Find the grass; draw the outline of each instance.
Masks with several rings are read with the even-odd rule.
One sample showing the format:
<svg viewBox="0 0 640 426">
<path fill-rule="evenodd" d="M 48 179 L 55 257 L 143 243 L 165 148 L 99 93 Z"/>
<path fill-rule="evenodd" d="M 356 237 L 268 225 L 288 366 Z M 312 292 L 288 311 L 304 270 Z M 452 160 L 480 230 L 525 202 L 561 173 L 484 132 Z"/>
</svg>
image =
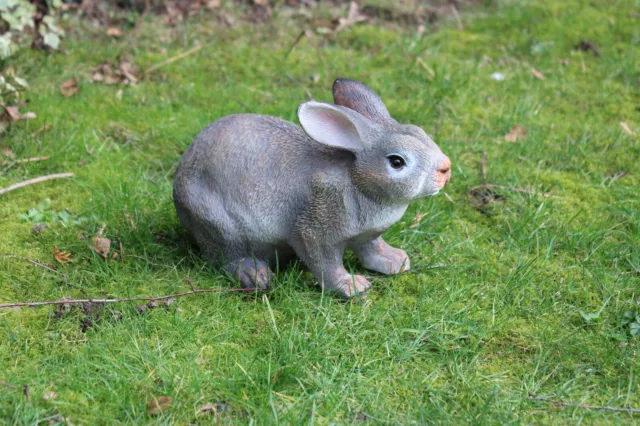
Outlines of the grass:
<svg viewBox="0 0 640 426">
<path fill-rule="evenodd" d="M 423 126 L 453 160 L 453 178 L 443 195 L 413 203 L 403 220 L 386 233 L 386 240 L 411 254 L 413 271 L 398 277 L 377 277 L 368 301 L 345 304 L 321 293 L 301 266 L 279 272 L 276 287 L 266 295 L 208 294 L 178 299 L 173 305 L 140 313 L 132 303 L 109 306 L 89 324 L 79 309 L 58 319 L 53 308 L 0 310 L 0 381 L 30 388 L 30 402 L 19 391 L 4 387 L 0 393 L 0 423 L 15 424 L 68 421 L 74 424 L 162 423 L 345 424 L 355 423 L 594 424 L 639 423 L 640 416 L 626 413 L 555 406 L 528 398 L 530 394 L 566 402 L 640 408 L 639 336 L 633 336 L 626 316 L 639 313 L 640 279 L 640 25 L 637 1 L 495 1 L 463 10 L 463 30 L 452 17 L 443 19 L 420 35 L 414 29 L 360 24 L 325 42 L 316 36 L 327 68 L 305 38 L 283 59 L 301 27 L 278 15 L 273 24 L 219 28 L 206 14 L 170 30 L 157 18 L 120 41 L 83 29 L 65 40 L 66 55 L 22 51 L 10 64 L 30 81 L 30 108 L 39 118 L 16 126 L 0 141 L 22 158 L 49 154 L 50 161 L 0 168 L 0 187 L 45 174 L 72 171 L 77 177 L 30 186 L 0 197 L 0 252 L 53 263 L 53 246 L 70 253 L 74 262 L 57 266 L 66 279 L 14 257 L 0 256 L 0 302 L 54 300 L 64 297 L 130 297 L 167 294 L 187 290 L 186 276 L 202 289 L 232 287 L 236 284 L 206 265 L 188 245 L 171 203 L 172 176 L 182 151 L 206 124 L 228 113 L 253 112 L 295 120 L 296 105 L 306 100 L 305 87 L 319 100 L 330 100 L 330 83 L 338 75 L 362 80 L 381 94 L 394 118 Z M 123 88 L 89 83 L 93 66 L 126 53 L 142 69 L 190 49 L 197 41 L 204 46 L 199 52 L 154 71 L 142 84 Z M 90 249 L 92 238 L 103 225 L 116 253 L 121 241 L 126 261 L 105 261 Z M 526 189 L 534 194 L 499 189 L 474 195 L 469 188 L 483 183 L 480 162 L 485 151 L 487 183 Z M 58 85 L 74 75 L 80 80 L 80 94 L 63 99 Z M 174 399 L 159 415 L 149 416 L 146 404 L 163 395 Z M 515 124 L 523 127 L 529 137 L 510 144 L 503 138 Z M 581 39 L 596 43 L 600 56 L 574 49 Z M 31 231 L 35 220 L 47 220 L 50 228 L 38 236 Z M 26 219 L 20 216 L 47 198 L 52 201 Z M 206 403 L 218 404 L 218 416 L 199 412 Z M 53 129 L 32 137 L 32 133 L 47 122 Z M 356 260 L 347 254 L 349 269 L 362 271 Z M 619 124 L 624 121 L 636 134 L 630 136 Z M 504 73 L 504 81 L 492 80 L 493 72 Z M 533 67 L 546 77 L 541 81 L 532 74 Z M 56 399 L 42 399 L 47 392 L 56 392 Z M 420 213 L 420 226 L 410 226 Z M 446 262 L 447 268 L 428 269 Z"/>
</svg>

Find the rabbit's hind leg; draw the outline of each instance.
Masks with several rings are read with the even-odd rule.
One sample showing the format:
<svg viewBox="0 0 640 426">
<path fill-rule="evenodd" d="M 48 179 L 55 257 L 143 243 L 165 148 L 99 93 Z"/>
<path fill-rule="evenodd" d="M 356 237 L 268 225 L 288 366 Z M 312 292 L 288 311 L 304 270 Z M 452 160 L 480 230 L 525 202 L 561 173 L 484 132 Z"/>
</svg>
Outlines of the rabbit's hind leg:
<svg viewBox="0 0 640 426">
<path fill-rule="evenodd" d="M 239 280 L 242 288 L 259 289 L 267 289 L 270 283 L 274 280 L 275 276 L 267 263 L 254 257 L 249 256 L 234 260 L 225 264 L 224 269 L 235 278 Z"/>
</svg>

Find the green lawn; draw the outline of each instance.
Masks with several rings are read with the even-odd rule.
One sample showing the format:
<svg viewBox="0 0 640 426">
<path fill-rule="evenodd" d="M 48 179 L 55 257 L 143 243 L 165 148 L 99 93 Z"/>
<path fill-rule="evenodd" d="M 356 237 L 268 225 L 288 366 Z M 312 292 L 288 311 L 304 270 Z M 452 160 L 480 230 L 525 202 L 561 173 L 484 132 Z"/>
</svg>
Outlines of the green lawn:
<svg viewBox="0 0 640 426">
<path fill-rule="evenodd" d="M 31 83 L 29 107 L 38 119 L 20 123 L 0 139 L 0 146 L 10 146 L 19 158 L 48 155 L 49 161 L 0 167 L 0 188 L 44 174 L 73 172 L 77 177 L 29 186 L 0 197 L 0 302 L 57 300 L 61 298 L 154 296 L 189 290 L 187 277 L 201 289 L 235 287 L 235 283 L 206 265 L 189 245 L 176 217 L 171 197 L 173 174 L 181 153 L 204 126 L 221 116 L 243 111 L 294 119 L 298 104 L 307 100 L 305 88 L 318 100 L 330 101 L 330 84 L 338 75 L 362 80 L 381 95 L 395 119 L 423 126 L 453 161 L 453 178 L 443 195 L 413 203 L 404 218 L 386 234 L 387 241 L 411 254 L 413 271 L 398 277 L 376 277 L 367 301 L 348 303 L 323 295 L 302 266 L 279 272 L 276 287 L 267 294 L 203 294 L 177 299 L 173 305 L 140 312 L 132 302 L 108 306 L 91 317 L 77 309 L 60 316 L 50 307 L 0 310 L 0 382 L 29 387 L 30 401 L 18 390 L 0 384 L 0 424 L 33 424 L 49 420 L 76 424 L 159 423 L 348 424 L 352 423 L 597 424 L 640 423 L 640 414 L 554 406 L 529 395 L 580 404 L 640 408 L 640 347 L 631 316 L 640 313 L 640 0 L 493 1 L 463 8 L 462 29 L 452 16 L 445 16 L 420 34 L 410 26 L 358 24 L 332 38 L 312 37 L 322 55 L 304 38 L 286 55 L 304 23 L 277 12 L 271 24 L 223 26 L 210 15 L 199 15 L 171 29 L 156 17 L 120 40 L 106 38 L 103 29 L 70 30 L 60 55 L 24 50 L 8 64 Z M 202 50 L 154 71 L 135 87 L 91 83 L 91 68 L 124 54 L 143 69 L 191 49 L 198 42 Z M 91 250 L 91 239 L 103 225 L 115 253 L 124 247 L 124 261 L 103 259 Z M 66 99 L 58 86 L 73 75 L 79 79 L 81 93 Z M 174 401 L 155 417 L 147 413 L 148 402 L 169 395 Z M 486 152 L 486 183 L 529 192 L 500 188 L 470 191 L 482 183 L 482 152 Z M 508 143 L 504 137 L 517 124 L 524 128 L 528 138 Z M 55 265 L 65 277 L 21 260 L 21 256 Z M 54 263 L 54 246 L 71 254 L 71 264 Z M 596 45 L 600 55 L 575 49 L 582 39 Z M 51 227 L 36 236 L 33 222 L 46 221 Z M 345 259 L 352 271 L 363 271 L 350 253 Z M 205 404 L 216 404 L 218 414 L 200 412 Z M 33 135 L 45 123 L 52 130 Z M 503 73 L 503 81 L 493 80 L 492 73 Z"/>
</svg>

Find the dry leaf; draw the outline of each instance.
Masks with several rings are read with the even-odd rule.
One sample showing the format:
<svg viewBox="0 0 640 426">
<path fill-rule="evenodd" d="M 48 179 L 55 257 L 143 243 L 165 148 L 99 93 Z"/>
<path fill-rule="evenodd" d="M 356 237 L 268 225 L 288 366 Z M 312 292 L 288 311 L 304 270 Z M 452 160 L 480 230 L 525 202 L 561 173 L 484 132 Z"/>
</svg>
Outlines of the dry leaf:
<svg viewBox="0 0 640 426">
<path fill-rule="evenodd" d="M 28 113 L 21 114 L 20 117 L 21 120 L 27 120 L 34 119 L 37 117 L 35 113 L 33 112 L 26 112 Z"/>
<path fill-rule="evenodd" d="M 515 125 L 511 130 L 505 137 L 506 142 L 515 142 L 519 139 L 526 139 L 527 137 L 525 130 L 519 125 Z"/>
<path fill-rule="evenodd" d="M 115 27 L 109 27 L 106 32 L 107 36 L 119 38 L 120 36 L 121 38 L 123 34 L 122 32 L 119 28 Z"/>
<path fill-rule="evenodd" d="M 3 146 L 5 147 L 0 147 L 0 154 L 12 160 L 16 159 L 16 155 L 15 154 L 12 150 L 11 147 L 9 147 Z"/>
<path fill-rule="evenodd" d="M 133 84 L 137 83 L 137 77 L 138 69 L 125 57 L 119 59 L 119 61 L 117 69 L 113 69 L 110 62 L 106 61 L 92 70 L 93 74 L 92 79 L 93 82 L 103 82 L 108 85 L 121 83 L 122 84 Z"/>
<path fill-rule="evenodd" d="M 58 246 L 54 244 L 54 257 L 57 262 L 62 263 L 68 263 L 73 260 L 70 257 L 70 253 L 66 252 L 62 252 L 58 251 Z"/>
<path fill-rule="evenodd" d="M 50 124 L 45 124 L 37 130 L 30 135 L 33 137 L 34 137 L 41 133 L 43 133 L 47 131 L 52 129 L 52 125 Z"/>
<path fill-rule="evenodd" d="M 531 70 L 531 72 L 534 76 L 535 77 L 540 80 L 544 80 L 545 78 L 545 77 L 541 72 L 536 69 L 532 67 Z"/>
<path fill-rule="evenodd" d="M 61 84 L 60 89 L 61 94 L 66 97 L 70 97 L 76 95 L 79 91 L 78 83 L 76 78 L 72 77 Z"/>
<path fill-rule="evenodd" d="M 269 0 L 253 0 L 253 3 L 256 5 L 262 6 L 264 7 L 269 6 Z"/>
<path fill-rule="evenodd" d="M 360 22 L 368 20 L 367 16 L 361 13 L 358 5 L 355 1 L 351 1 L 350 4 L 347 16 L 346 18 L 339 18 L 339 24 L 335 30 L 336 33 L 341 31 L 346 28 Z"/>
<path fill-rule="evenodd" d="M 147 404 L 147 413 L 150 415 L 155 415 L 159 414 L 169 408 L 173 402 L 173 398 L 169 396 L 161 396 L 155 399 L 154 399 Z"/>
<path fill-rule="evenodd" d="M 53 400 L 57 399 L 57 393 L 52 391 L 48 392 L 47 392 L 41 397 L 45 400 Z"/>
<path fill-rule="evenodd" d="M 21 118 L 19 110 L 20 109 L 16 106 L 4 106 L 4 109 L 6 113 L 11 119 L 12 121 L 16 121 L 20 119 Z"/>
<path fill-rule="evenodd" d="M 632 131 L 626 122 L 622 121 L 621 120 L 620 125 L 624 131 L 630 135 L 633 135 L 633 133 Z"/>
<path fill-rule="evenodd" d="M 215 412 L 216 411 L 216 407 L 215 405 L 210 403 L 205 403 L 207 404 L 203 404 L 199 409 L 200 412 L 203 413 Z"/>
<path fill-rule="evenodd" d="M 138 71 L 137 67 L 133 66 L 133 64 L 127 58 L 121 58 L 118 67 L 122 79 L 123 78 L 123 82 L 126 84 L 135 84 L 137 81 L 136 75 Z"/>
<path fill-rule="evenodd" d="M 110 240 L 101 236 L 101 232 L 100 234 L 95 235 L 93 241 L 93 250 L 100 255 L 103 259 L 107 259 L 110 251 L 111 244 Z"/>
<path fill-rule="evenodd" d="M 411 226 L 410 224 L 409 228 L 415 228 L 419 226 L 423 218 L 427 216 L 428 214 L 429 213 L 425 213 L 421 214 L 417 214 L 413 220 Z"/>
<path fill-rule="evenodd" d="M 206 8 L 213 9 L 219 8 L 221 5 L 221 0 L 206 0 L 205 3 Z"/>
<path fill-rule="evenodd" d="M 235 18 L 231 15 L 227 13 L 223 12 L 219 14 L 219 19 L 221 19 L 224 24 L 229 27 L 233 27 L 235 24 Z"/>
</svg>

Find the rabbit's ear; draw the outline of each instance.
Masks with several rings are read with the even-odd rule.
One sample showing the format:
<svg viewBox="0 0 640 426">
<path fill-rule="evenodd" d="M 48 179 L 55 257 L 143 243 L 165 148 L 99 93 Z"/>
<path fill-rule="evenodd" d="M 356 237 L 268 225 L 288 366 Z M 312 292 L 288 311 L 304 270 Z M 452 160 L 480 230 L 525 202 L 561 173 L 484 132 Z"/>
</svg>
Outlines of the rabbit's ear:
<svg viewBox="0 0 640 426">
<path fill-rule="evenodd" d="M 354 110 L 370 120 L 383 124 L 386 123 L 397 123 L 390 115 L 386 107 L 378 95 L 372 90 L 362 83 L 358 81 L 345 78 L 337 78 L 333 84 L 333 95 L 335 104 Z"/>
<path fill-rule="evenodd" d="M 353 152 L 358 152 L 369 147 L 368 138 L 374 124 L 359 114 L 343 107 L 320 102 L 310 101 L 300 105 L 298 109 L 298 117 L 305 132 L 313 139 L 330 147 L 347 150 Z"/>
</svg>

